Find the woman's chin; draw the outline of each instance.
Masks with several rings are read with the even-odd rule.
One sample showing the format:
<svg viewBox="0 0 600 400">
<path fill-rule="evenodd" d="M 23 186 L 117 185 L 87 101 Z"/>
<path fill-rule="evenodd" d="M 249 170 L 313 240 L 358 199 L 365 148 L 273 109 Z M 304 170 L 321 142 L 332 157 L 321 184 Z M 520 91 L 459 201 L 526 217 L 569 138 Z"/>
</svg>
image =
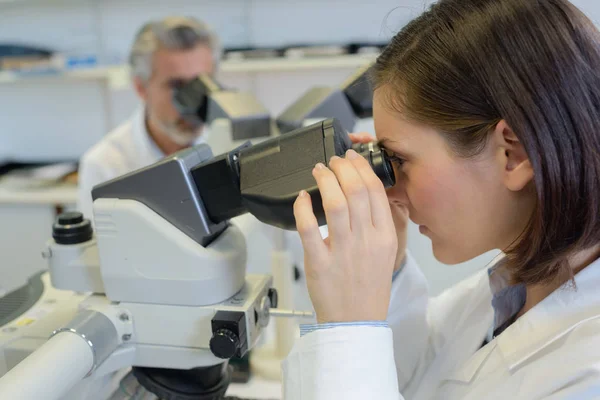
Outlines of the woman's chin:
<svg viewBox="0 0 600 400">
<path fill-rule="evenodd" d="M 452 248 L 442 246 L 434 240 L 432 240 L 432 248 L 433 254 L 436 260 L 444 264 L 450 265 L 454 265 L 462 263 L 468 261 L 477 256 L 467 256 L 467 255 L 457 251 L 456 247 Z"/>
</svg>

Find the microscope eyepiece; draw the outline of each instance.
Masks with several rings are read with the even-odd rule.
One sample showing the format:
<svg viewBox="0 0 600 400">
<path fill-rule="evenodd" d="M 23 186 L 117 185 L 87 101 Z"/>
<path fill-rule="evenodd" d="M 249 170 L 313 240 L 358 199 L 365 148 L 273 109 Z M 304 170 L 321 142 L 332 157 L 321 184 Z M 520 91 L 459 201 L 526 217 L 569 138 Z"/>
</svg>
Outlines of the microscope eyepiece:
<svg viewBox="0 0 600 400">
<path fill-rule="evenodd" d="M 353 145 L 352 148 L 353 149 L 367 160 L 375 173 L 382 182 L 386 189 L 395 185 L 395 176 L 391 160 L 386 151 L 375 143 L 371 142 L 369 143 L 358 143 Z"/>
<path fill-rule="evenodd" d="M 326 223 L 321 196 L 312 173 L 314 166 L 318 163 L 328 164 L 332 156 L 343 157 L 348 149 L 353 149 L 367 159 L 375 173 L 387 188 L 395 185 L 395 177 L 390 156 L 375 143 L 353 144 L 348 134 L 336 119 L 329 119 L 271 139 L 255 145 L 248 145 L 216 157 L 193 168 L 192 175 L 211 221 L 218 223 L 242 214 L 249 212 L 263 222 L 285 229 L 295 230 L 295 219 L 293 213 L 293 205 L 300 191 L 305 190 L 310 194 L 313 204 L 313 210 L 320 226 Z"/>
<path fill-rule="evenodd" d="M 199 77 L 186 82 L 182 83 L 173 89 L 172 101 L 175 108 L 184 120 L 192 124 L 205 123 L 208 118 L 208 105 L 209 101 L 208 97 L 211 92 L 206 80 Z"/>
</svg>

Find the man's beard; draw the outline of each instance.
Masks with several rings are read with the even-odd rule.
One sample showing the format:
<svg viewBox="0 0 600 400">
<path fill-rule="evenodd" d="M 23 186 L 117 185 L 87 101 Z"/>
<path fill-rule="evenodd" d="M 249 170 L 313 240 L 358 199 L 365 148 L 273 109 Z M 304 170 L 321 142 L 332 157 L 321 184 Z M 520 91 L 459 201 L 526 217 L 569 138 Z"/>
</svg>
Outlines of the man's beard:
<svg viewBox="0 0 600 400">
<path fill-rule="evenodd" d="M 203 125 L 200 125 L 194 128 L 182 128 L 178 122 L 168 122 L 157 120 L 158 124 L 161 131 L 172 141 L 177 144 L 181 146 L 188 146 L 194 143 L 195 140 L 199 138 L 202 134 L 203 130 Z"/>
</svg>

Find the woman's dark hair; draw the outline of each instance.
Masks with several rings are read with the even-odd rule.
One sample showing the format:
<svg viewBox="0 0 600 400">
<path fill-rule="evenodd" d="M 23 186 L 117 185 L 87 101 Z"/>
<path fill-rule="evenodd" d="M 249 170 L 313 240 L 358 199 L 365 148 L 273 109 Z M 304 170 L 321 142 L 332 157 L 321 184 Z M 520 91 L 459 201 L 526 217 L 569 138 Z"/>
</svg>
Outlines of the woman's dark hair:
<svg viewBox="0 0 600 400">
<path fill-rule="evenodd" d="M 500 120 L 506 120 L 525 148 L 533 167 L 537 204 L 526 229 L 511 247 L 505 250 L 514 281 L 527 284 L 548 283 L 562 276 L 573 276 L 566 258 L 576 251 L 590 248 L 600 242 L 600 34 L 591 21 L 567 0 L 441 0 L 396 35 L 378 59 L 373 74 L 375 87 L 386 87 L 386 102 L 392 109 L 400 111 L 410 119 L 437 128 L 460 157 L 476 156 L 484 147 L 490 132 Z"/>
</svg>

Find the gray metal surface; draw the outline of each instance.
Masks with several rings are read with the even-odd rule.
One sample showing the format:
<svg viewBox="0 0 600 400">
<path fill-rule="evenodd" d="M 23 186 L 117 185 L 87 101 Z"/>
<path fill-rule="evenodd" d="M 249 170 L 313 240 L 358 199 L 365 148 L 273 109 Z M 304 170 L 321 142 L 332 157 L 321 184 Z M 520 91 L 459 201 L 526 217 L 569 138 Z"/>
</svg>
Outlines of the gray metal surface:
<svg viewBox="0 0 600 400">
<path fill-rule="evenodd" d="M 107 400 L 161 400 L 154 394 L 150 392 L 141 385 L 140 384 L 133 374 L 133 372 L 129 372 L 121 381 L 119 385 L 119 389 Z M 222 400 L 251 400 L 253 399 L 242 398 L 233 396 L 225 396 Z"/>
<path fill-rule="evenodd" d="M 230 120 L 232 129 L 231 134 L 233 140 L 243 140 L 262 137 L 268 137 L 271 133 L 271 118 L 268 110 L 257 101 L 255 97 L 248 93 L 243 92 L 225 91 L 211 93 L 209 99 L 208 114 L 207 119 L 209 123 L 219 118 L 224 118 Z"/>
<path fill-rule="evenodd" d="M 28 310 L 39 300 L 43 293 L 44 287 L 41 278 L 42 273 L 33 276 L 29 281 L 28 284 L 16 290 L 1 298 L 0 299 L 0 327 L 5 325 L 20 316 Z"/>
<path fill-rule="evenodd" d="M 277 120 L 277 125 L 282 133 L 286 133 L 303 126 L 305 120 L 312 119 L 320 119 L 335 118 L 339 120 L 343 128 L 347 131 L 352 131 L 355 124 L 356 118 L 353 110 L 346 96 L 340 89 L 327 87 L 316 87 L 309 90 L 295 102 L 280 114 Z"/>
<path fill-rule="evenodd" d="M 156 395 L 150 392 L 142 386 L 134 375 L 131 370 L 119 383 L 119 389 L 107 400 L 160 400 Z"/>
<path fill-rule="evenodd" d="M 369 79 L 370 71 L 373 66 L 374 62 L 356 70 L 342 85 L 341 89 L 344 93 L 353 109 L 355 115 L 359 118 L 371 118 L 373 113 L 373 88 Z"/>
<path fill-rule="evenodd" d="M 92 196 L 94 200 L 101 198 L 114 198 L 136 200 L 143 203 L 201 245 L 206 246 L 212 239 L 226 228 L 227 223 L 213 224 L 208 218 L 203 204 L 193 179 L 190 173 L 191 168 L 213 157 L 209 145 L 202 144 L 181 151 L 154 164 L 99 185 L 92 190 Z"/>
</svg>

